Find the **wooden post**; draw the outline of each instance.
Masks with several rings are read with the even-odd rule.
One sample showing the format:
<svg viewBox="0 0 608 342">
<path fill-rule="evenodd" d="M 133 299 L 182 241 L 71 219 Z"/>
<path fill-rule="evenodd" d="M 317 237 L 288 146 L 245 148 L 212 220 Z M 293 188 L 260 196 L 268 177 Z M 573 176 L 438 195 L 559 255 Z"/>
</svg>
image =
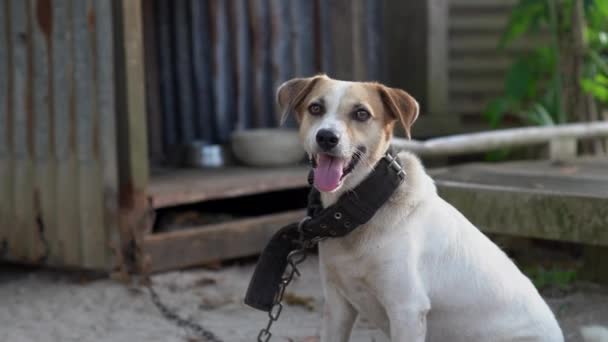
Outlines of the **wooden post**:
<svg viewBox="0 0 608 342">
<path fill-rule="evenodd" d="M 131 249 L 134 241 L 137 246 L 151 227 L 148 201 L 146 193 L 149 175 L 149 166 L 148 162 L 145 99 L 145 84 L 143 50 L 142 0 L 114 1 L 115 20 L 116 26 L 115 31 L 116 57 L 117 107 L 119 178 L 121 247 L 123 266 L 128 266 L 121 271 L 133 271 L 135 266 L 134 262 L 138 261 L 140 270 L 146 265 L 142 255 L 136 256 Z M 133 256 L 139 260 L 128 259 Z"/>
<path fill-rule="evenodd" d="M 577 155 L 577 138 L 560 138 L 558 139 L 554 139 L 549 142 L 549 159 L 556 161 L 563 161 L 575 158 Z"/>
<path fill-rule="evenodd" d="M 441 116 L 442 117 L 450 115 L 447 110 L 448 102 L 448 35 L 448 0 L 428 0 L 427 21 L 428 28 L 427 63 L 427 92 L 428 96 L 427 111 L 435 117 Z"/>
</svg>

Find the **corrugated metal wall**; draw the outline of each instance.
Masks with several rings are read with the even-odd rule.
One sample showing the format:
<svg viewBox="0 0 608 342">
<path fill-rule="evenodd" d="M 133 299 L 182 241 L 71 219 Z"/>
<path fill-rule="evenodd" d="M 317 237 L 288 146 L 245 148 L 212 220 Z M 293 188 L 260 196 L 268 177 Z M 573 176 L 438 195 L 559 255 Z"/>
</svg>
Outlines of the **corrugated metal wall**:
<svg viewBox="0 0 608 342">
<path fill-rule="evenodd" d="M 111 232 L 116 231 L 117 191 L 113 35 L 112 2 L 104 0 L 0 0 L 0 258 L 22 262 L 43 263 L 54 265 L 105 268 L 109 265 Z"/>
<path fill-rule="evenodd" d="M 230 1 L 216 0 L 155 0 L 144 2 L 144 20 L 145 32 L 150 150 L 153 160 L 160 160 L 163 153 L 170 153 L 171 147 L 197 139 L 217 143 L 227 142 L 230 134 L 235 129 L 277 126 L 277 116 L 275 112 L 274 93 L 279 83 L 296 76 L 308 76 L 323 71 L 335 77 L 353 79 L 381 79 L 382 63 L 381 28 L 382 24 L 381 1 L 369 0 L 239 0 Z"/>
<path fill-rule="evenodd" d="M 448 36 L 449 60 L 448 64 L 449 72 L 449 108 L 459 115 L 464 125 L 478 124 L 487 122 L 481 116 L 488 102 L 503 92 L 505 74 L 513 61 L 516 54 L 529 50 L 541 39 L 549 39 L 541 34 L 537 37 L 522 39 L 516 42 L 510 47 L 504 50 L 498 48 L 498 44 L 506 26 L 513 6 L 517 3 L 517 0 L 449 0 L 449 14 L 448 18 L 449 28 Z"/>
</svg>

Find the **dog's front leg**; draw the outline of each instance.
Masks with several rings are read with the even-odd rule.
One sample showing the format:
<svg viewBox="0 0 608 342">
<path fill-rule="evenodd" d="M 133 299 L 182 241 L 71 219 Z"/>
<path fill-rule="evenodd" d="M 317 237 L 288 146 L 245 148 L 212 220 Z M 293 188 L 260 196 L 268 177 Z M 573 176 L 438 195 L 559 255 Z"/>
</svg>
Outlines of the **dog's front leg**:
<svg viewBox="0 0 608 342">
<path fill-rule="evenodd" d="M 325 304 L 321 332 L 321 342 L 347 342 L 349 341 L 353 326 L 357 316 L 357 312 L 353 306 L 330 284 L 326 284 L 325 289 Z"/>
<path fill-rule="evenodd" d="M 393 272 L 380 283 L 383 284 L 380 299 L 384 306 L 389 320 L 391 342 L 424 342 L 426 337 L 427 319 L 427 315 L 431 307 L 430 302 L 423 285 L 416 273 L 410 272 L 407 269 L 400 272 Z"/>
<path fill-rule="evenodd" d="M 401 307 L 396 310 L 390 311 L 388 313 L 390 324 L 390 334 L 392 342 L 424 342 L 426 337 L 426 319 L 428 310 L 417 307 Z"/>
</svg>

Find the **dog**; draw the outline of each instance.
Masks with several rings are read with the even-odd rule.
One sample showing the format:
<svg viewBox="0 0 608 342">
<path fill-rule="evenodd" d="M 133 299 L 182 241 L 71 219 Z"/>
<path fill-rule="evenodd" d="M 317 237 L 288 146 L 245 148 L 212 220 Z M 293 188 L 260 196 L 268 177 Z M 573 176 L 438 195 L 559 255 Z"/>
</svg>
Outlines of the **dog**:
<svg viewBox="0 0 608 342">
<path fill-rule="evenodd" d="M 434 182 L 426 173 L 418 157 L 402 151 L 398 156 L 405 171 L 405 180 L 370 221 L 344 237 L 325 240 L 319 243 L 319 259 L 325 299 L 321 336 L 321 342 L 345 342 L 349 340 L 352 328 L 359 315 L 376 325 L 394 342 L 449 341 L 453 342 L 524 341 L 563 341 L 564 337 L 554 315 L 531 282 L 499 248 L 452 206 L 438 196 Z M 389 148 L 395 124 L 400 122 L 408 137 L 420 111 L 417 101 L 405 91 L 375 83 L 353 82 L 334 80 L 322 74 L 313 77 L 291 79 L 277 89 L 277 101 L 284 117 L 292 112 L 298 121 L 300 138 L 305 150 L 314 162 L 314 185 L 320 192 L 323 206 L 330 206 L 344 193 L 354 188 L 367 176 Z"/>
</svg>

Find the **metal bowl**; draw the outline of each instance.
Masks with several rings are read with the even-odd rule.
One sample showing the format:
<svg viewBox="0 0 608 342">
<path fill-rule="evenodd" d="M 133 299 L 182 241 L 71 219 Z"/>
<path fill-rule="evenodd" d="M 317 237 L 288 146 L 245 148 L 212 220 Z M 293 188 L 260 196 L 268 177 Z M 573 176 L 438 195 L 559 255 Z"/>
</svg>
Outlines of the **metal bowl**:
<svg viewBox="0 0 608 342">
<path fill-rule="evenodd" d="M 182 159 L 182 164 L 187 167 L 212 168 L 216 168 L 223 167 L 232 163 L 233 159 L 229 148 L 222 145 L 212 144 L 202 141 L 194 141 L 183 146 Z"/>
<path fill-rule="evenodd" d="M 297 130 L 273 129 L 253 129 L 249 130 L 235 131 L 231 137 L 232 150 L 236 159 L 245 164 L 251 166 L 267 167 L 293 165 L 298 163 L 304 159 L 305 154 L 300 142 Z"/>
</svg>

